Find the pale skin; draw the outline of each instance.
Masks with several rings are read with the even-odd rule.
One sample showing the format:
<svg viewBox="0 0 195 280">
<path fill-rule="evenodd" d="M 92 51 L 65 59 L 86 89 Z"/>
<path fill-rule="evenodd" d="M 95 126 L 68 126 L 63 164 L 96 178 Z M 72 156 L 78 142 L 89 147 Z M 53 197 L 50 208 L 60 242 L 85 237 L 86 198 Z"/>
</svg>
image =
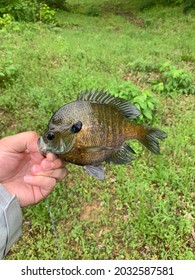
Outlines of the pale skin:
<svg viewBox="0 0 195 280">
<path fill-rule="evenodd" d="M 0 182 L 10 194 L 16 195 L 19 202 L 22 207 L 37 203 L 38 202 L 48 196 L 55 186 L 57 181 L 61 181 L 67 174 L 67 170 L 63 166 L 63 162 L 52 153 L 48 153 L 46 157 L 40 154 L 37 144 L 38 136 L 34 131 L 20 133 L 12 136 L 5 137 L 0 140 Z"/>
</svg>

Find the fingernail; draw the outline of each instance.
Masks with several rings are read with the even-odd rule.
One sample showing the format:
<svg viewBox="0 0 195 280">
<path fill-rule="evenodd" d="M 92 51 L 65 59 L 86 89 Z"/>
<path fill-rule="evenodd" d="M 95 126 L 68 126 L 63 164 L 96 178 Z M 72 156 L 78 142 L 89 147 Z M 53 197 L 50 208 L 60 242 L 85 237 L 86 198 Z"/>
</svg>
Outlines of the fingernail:
<svg viewBox="0 0 195 280">
<path fill-rule="evenodd" d="M 47 160 L 50 162 L 52 162 L 57 158 L 53 153 L 49 152 L 47 155 Z"/>
<path fill-rule="evenodd" d="M 47 170 L 51 169 L 53 165 L 52 164 L 52 163 L 46 160 L 44 160 L 41 165 L 42 165 L 43 169 Z"/>
<path fill-rule="evenodd" d="M 40 173 L 43 169 L 44 168 L 40 165 L 34 165 L 31 170 L 32 173 Z"/>
<path fill-rule="evenodd" d="M 33 176 L 29 175 L 25 175 L 24 177 L 24 181 L 27 183 L 31 183 L 33 179 Z"/>
</svg>

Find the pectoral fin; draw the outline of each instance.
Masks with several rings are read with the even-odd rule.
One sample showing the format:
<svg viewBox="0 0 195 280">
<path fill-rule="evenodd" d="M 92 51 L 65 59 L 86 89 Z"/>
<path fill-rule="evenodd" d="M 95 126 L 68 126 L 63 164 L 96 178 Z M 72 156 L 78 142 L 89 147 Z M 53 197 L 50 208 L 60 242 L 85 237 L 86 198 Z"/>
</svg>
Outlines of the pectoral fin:
<svg viewBox="0 0 195 280">
<path fill-rule="evenodd" d="M 94 177 L 95 177 L 100 180 L 104 180 L 104 169 L 102 165 L 88 165 L 84 166 L 84 168 L 88 174 Z"/>
</svg>

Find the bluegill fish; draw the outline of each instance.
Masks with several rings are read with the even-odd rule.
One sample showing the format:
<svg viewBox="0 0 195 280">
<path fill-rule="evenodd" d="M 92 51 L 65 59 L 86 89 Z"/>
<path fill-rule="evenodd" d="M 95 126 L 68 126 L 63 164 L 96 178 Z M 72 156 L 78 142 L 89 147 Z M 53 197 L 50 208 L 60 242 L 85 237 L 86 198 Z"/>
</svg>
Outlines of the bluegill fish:
<svg viewBox="0 0 195 280">
<path fill-rule="evenodd" d="M 91 90 L 80 94 L 77 100 L 63 106 L 53 114 L 50 120 L 47 128 L 43 136 L 39 138 L 38 142 L 39 150 L 44 154 L 51 152 L 57 155 L 65 161 L 74 164 L 84 166 L 85 170 L 91 175 L 103 180 L 104 178 L 104 170 L 101 163 L 104 161 L 108 163 L 125 164 L 133 160 L 134 150 L 124 141 L 132 139 L 136 139 L 142 143 L 146 148 L 155 154 L 159 154 L 160 152 L 158 139 L 163 139 L 167 137 L 166 133 L 159 129 L 149 126 L 137 124 L 131 120 L 141 114 L 135 106 L 123 99 L 115 97 L 102 91 L 95 91 Z"/>
</svg>

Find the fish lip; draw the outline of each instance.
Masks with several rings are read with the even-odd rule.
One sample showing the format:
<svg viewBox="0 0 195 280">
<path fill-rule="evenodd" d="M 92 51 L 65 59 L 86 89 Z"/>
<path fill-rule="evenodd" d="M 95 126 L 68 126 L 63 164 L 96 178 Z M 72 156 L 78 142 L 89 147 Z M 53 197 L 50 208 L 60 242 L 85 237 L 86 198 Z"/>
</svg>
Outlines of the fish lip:
<svg viewBox="0 0 195 280">
<path fill-rule="evenodd" d="M 44 141 L 43 138 L 44 137 L 39 137 L 37 143 L 39 152 L 43 155 L 46 155 L 47 153 L 47 146 Z"/>
</svg>

